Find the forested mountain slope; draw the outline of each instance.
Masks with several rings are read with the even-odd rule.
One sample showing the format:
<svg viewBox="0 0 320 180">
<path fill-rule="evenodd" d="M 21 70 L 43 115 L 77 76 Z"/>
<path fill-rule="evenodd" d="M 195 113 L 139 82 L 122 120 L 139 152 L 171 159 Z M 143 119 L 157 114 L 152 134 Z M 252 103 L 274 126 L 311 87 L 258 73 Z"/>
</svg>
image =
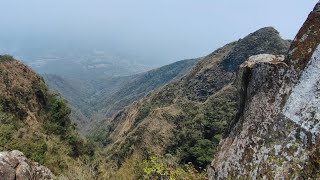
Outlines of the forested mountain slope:
<svg viewBox="0 0 320 180">
<path fill-rule="evenodd" d="M 35 73 L 26 66 L 8 55 L 0 56 L 0 151 L 5 151 L 18 150 L 24 153 L 26 157 L 50 168 L 54 174 L 59 175 L 66 174 L 74 168 L 77 168 L 75 158 L 82 156 L 93 156 L 93 146 L 87 144 L 78 134 L 75 130 L 75 125 L 70 121 L 69 116 L 70 110 L 62 98 L 57 95 L 53 94 L 49 91 L 42 78 Z"/>
<path fill-rule="evenodd" d="M 143 158 L 147 154 L 153 154 L 164 157 L 165 154 L 170 154 L 177 162 L 181 163 L 192 162 L 197 168 L 204 167 L 210 162 L 218 144 L 224 133 L 237 115 L 238 111 L 241 107 L 240 103 L 242 98 L 238 92 L 242 90 L 238 82 L 233 83 L 239 65 L 246 61 L 250 56 L 262 53 L 281 54 L 285 54 L 289 47 L 289 41 L 283 40 L 275 29 L 268 27 L 259 30 L 238 41 L 229 44 L 217 50 L 204 58 L 199 62 L 183 77 L 149 94 L 141 100 L 126 108 L 115 116 L 108 128 L 107 142 L 112 142 L 106 152 L 114 162 L 115 160 L 120 167 L 125 162 L 127 158 L 136 157 Z"/>
</svg>

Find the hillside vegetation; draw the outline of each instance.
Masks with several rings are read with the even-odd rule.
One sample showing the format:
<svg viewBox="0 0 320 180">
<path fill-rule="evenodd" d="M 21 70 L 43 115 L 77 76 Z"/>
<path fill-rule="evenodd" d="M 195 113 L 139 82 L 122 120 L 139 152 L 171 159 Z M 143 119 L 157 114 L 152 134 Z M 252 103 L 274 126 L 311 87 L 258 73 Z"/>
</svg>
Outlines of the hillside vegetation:
<svg viewBox="0 0 320 180">
<path fill-rule="evenodd" d="M 68 172 L 77 167 L 77 158 L 87 157 L 88 159 L 94 155 L 93 146 L 81 138 L 75 130 L 75 126 L 69 118 L 70 110 L 64 100 L 59 96 L 49 92 L 42 78 L 20 62 L 7 55 L 4 55 L 0 57 L 0 151 L 5 151 L 18 150 L 24 153 L 30 159 L 48 167 L 57 175 L 62 174 L 68 174 Z"/>
<path fill-rule="evenodd" d="M 182 77 L 149 94 L 139 101 L 126 108 L 115 116 L 109 125 L 108 131 L 104 135 L 105 144 L 110 144 L 105 152 L 114 163 L 115 161 L 118 167 L 126 166 L 128 162 L 133 156 L 138 158 L 136 161 L 147 158 L 150 154 L 160 157 L 172 157 L 170 159 L 180 164 L 184 164 L 190 162 L 199 170 L 205 168 L 210 162 L 219 142 L 234 121 L 240 108 L 242 108 L 242 98 L 241 94 L 242 88 L 239 82 L 241 78 L 235 81 L 235 77 L 238 66 L 249 58 L 250 56 L 262 53 L 281 54 L 285 54 L 289 47 L 289 41 L 283 40 L 275 29 L 271 28 L 263 28 L 236 42 L 231 43 L 217 50 L 200 61 L 192 68 L 192 70 Z"/>
<path fill-rule="evenodd" d="M 320 179 L 320 46 L 320 2 L 318 2 L 293 41 L 282 39 L 278 31 L 271 27 L 262 28 L 237 41 L 225 45 L 203 58 L 184 60 L 143 73 L 129 76 L 119 76 L 79 79 L 69 79 L 55 75 L 45 75 L 45 79 L 56 93 L 49 91 L 43 78 L 9 55 L 0 55 L 0 179 L 29 179 L 124 180 L 149 179 L 156 180 L 251 179 Z M 91 61 L 94 68 L 107 67 L 97 61 Z M 113 73 L 119 73 L 116 68 Z"/>
</svg>

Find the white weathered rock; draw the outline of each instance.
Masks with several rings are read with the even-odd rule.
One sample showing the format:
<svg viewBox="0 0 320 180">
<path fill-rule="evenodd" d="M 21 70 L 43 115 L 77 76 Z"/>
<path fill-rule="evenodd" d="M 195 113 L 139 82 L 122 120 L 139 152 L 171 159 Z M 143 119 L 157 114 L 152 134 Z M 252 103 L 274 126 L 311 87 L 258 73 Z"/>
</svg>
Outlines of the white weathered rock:
<svg viewBox="0 0 320 180">
<path fill-rule="evenodd" d="M 264 54 L 258 54 L 260 55 L 256 55 L 249 57 L 250 58 L 239 67 L 243 67 L 246 66 L 251 68 L 257 63 L 267 62 L 270 63 L 276 63 L 283 62 L 285 58 L 284 55 L 280 55 Z"/>
<path fill-rule="evenodd" d="M 298 83 L 294 88 L 283 110 L 283 114 L 288 118 L 306 130 L 316 135 L 319 133 L 320 125 L 319 112 L 320 114 L 320 46 L 318 46 L 307 66 L 303 72 L 301 77 Z"/>
</svg>

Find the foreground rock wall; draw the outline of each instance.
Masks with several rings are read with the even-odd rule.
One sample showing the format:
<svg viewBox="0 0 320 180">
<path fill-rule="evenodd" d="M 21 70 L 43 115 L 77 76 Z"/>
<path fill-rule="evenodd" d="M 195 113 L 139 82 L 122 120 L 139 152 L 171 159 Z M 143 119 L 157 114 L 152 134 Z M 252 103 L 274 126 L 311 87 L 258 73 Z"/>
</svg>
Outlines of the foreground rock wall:
<svg viewBox="0 0 320 180">
<path fill-rule="evenodd" d="M 249 62 L 242 65 L 241 69 L 246 69 L 246 88 L 244 96 L 246 97 L 242 114 L 238 119 L 227 137 L 220 142 L 219 149 L 215 156 L 208 173 L 210 179 L 312 179 L 316 179 L 320 178 L 320 143 L 319 139 L 320 105 L 320 75 L 320 50 L 319 46 L 320 40 L 320 19 L 319 6 L 319 2 L 311 13 L 296 37 L 285 60 L 281 58 L 276 59 L 271 56 L 261 55 L 250 58 Z"/>
</svg>

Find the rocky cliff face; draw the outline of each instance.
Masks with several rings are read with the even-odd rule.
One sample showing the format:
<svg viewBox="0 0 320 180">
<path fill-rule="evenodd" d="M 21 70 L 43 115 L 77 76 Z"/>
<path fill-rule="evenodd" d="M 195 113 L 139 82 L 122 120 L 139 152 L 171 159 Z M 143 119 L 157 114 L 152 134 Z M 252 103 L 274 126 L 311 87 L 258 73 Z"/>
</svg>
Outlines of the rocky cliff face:
<svg viewBox="0 0 320 180">
<path fill-rule="evenodd" d="M 292 44 L 288 54 L 283 62 L 283 58 L 270 55 L 261 55 L 253 57 L 246 63 L 241 66 L 241 70 L 238 78 L 242 78 L 243 82 L 245 100 L 243 106 L 244 108 L 228 136 L 221 141 L 217 152 L 212 163 L 208 173 L 210 179 L 224 179 L 228 178 L 241 179 L 316 179 L 320 177 L 319 125 L 320 115 L 320 102 L 319 98 L 320 80 L 320 50 L 319 46 L 320 40 L 320 15 L 319 8 L 320 4 L 318 3 L 302 27 Z"/>
<path fill-rule="evenodd" d="M 6 152 L 0 152 L 0 176 L 2 180 L 53 180 L 54 176 L 50 170 L 45 167 L 38 164 L 29 160 L 24 156 L 22 152 L 18 151 L 14 150 L 16 151 Z"/>
</svg>

